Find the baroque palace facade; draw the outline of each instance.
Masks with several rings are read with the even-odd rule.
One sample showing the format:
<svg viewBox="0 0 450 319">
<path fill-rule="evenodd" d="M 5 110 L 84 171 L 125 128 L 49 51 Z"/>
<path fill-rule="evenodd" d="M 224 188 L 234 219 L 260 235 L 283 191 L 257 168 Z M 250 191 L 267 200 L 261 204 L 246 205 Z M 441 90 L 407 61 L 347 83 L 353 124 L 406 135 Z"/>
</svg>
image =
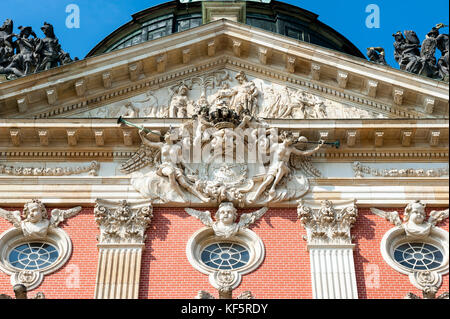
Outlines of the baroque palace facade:
<svg viewBox="0 0 450 319">
<path fill-rule="evenodd" d="M 21 70 L 16 62 L 2 66 L 4 75 L 0 75 L 0 293 L 13 296 L 25 287 L 29 297 L 101 299 L 285 298 L 302 299 L 350 298 L 354 299 L 405 298 L 448 298 L 449 275 L 448 200 L 448 144 L 449 84 L 444 81 L 370 61 L 347 39 L 319 21 L 314 13 L 279 2 L 171 2 L 133 14 L 133 20 L 108 36 L 83 59 L 74 61 L 57 46 L 61 60 L 58 67 L 43 58 L 32 73 L 32 59 L 22 53 L 25 67 Z M 57 40 L 48 24 L 44 26 L 43 50 L 50 50 Z M 22 44 L 31 36 L 21 28 Z"/>
</svg>

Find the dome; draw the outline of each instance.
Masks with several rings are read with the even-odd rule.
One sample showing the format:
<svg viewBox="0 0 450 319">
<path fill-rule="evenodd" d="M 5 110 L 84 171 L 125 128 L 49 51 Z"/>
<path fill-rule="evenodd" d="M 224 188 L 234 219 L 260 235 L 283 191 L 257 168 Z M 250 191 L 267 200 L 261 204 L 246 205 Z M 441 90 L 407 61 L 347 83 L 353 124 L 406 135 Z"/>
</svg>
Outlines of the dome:
<svg viewBox="0 0 450 319">
<path fill-rule="evenodd" d="M 277 1 L 266 3 L 246 1 L 243 20 L 245 24 L 272 32 L 358 57 L 365 58 L 358 48 L 338 32 L 318 20 L 318 15 L 295 6 Z M 110 52 L 186 30 L 197 27 L 204 23 L 205 19 L 202 9 L 202 2 L 194 2 L 182 3 L 178 1 L 171 1 L 147 9 L 132 15 L 132 20 L 116 30 L 99 43 L 88 53 L 88 57 Z"/>
</svg>

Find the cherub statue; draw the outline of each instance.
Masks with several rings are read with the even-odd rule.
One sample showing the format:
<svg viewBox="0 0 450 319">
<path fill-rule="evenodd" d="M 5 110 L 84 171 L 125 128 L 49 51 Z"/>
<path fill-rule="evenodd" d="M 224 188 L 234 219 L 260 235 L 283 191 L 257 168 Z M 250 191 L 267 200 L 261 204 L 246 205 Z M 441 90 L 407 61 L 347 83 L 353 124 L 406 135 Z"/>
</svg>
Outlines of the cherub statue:
<svg viewBox="0 0 450 319">
<path fill-rule="evenodd" d="M 425 209 L 426 205 L 419 200 L 411 202 L 406 206 L 402 222 L 397 211 L 388 212 L 375 208 L 371 208 L 372 213 L 384 218 L 396 226 L 401 227 L 405 230 L 406 236 L 415 239 L 422 239 L 428 237 L 432 229 L 437 224 L 445 219 L 449 217 L 449 209 L 439 211 L 433 210 L 431 212 L 427 222 Z"/>
<path fill-rule="evenodd" d="M 236 222 L 237 216 L 237 211 L 232 202 L 224 202 L 220 204 L 215 216 L 216 221 L 213 221 L 210 211 L 200 211 L 189 208 L 184 209 L 187 213 L 199 219 L 204 225 L 213 229 L 216 236 L 222 238 L 229 238 L 233 236 L 242 229 L 249 227 L 253 223 L 264 215 L 269 210 L 266 206 L 254 212 L 241 215 L 239 222 Z"/>
<path fill-rule="evenodd" d="M 75 207 L 67 210 L 55 209 L 52 210 L 50 220 L 45 205 L 40 201 L 35 199 L 27 203 L 24 206 L 22 217 L 20 211 L 7 211 L 0 208 L 0 216 L 12 223 L 15 228 L 22 230 L 23 234 L 26 238 L 36 239 L 45 238 L 50 228 L 57 228 L 61 222 L 76 215 L 81 211 L 81 207 Z"/>
<path fill-rule="evenodd" d="M 253 196 L 249 198 L 249 202 L 253 202 L 257 200 L 264 191 L 271 185 L 272 185 L 269 191 L 269 196 L 275 196 L 276 190 L 276 186 L 280 183 L 283 178 L 291 172 L 289 165 L 291 155 L 304 156 L 310 156 L 316 152 L 324 145 L 324 141 L 320 141 L 316 148 L 309 150 L 300 150 L 296 148 L 295 142 L 306 145 L 307 141 L 306 137 L 301 137 L 296 142 L 292 134 L 293 133 L 284 132 L 281 137 L 282 141 L 271 144 L 270 151 L 272 155 L 270 165 L 261 185 Z"/>
</svg>

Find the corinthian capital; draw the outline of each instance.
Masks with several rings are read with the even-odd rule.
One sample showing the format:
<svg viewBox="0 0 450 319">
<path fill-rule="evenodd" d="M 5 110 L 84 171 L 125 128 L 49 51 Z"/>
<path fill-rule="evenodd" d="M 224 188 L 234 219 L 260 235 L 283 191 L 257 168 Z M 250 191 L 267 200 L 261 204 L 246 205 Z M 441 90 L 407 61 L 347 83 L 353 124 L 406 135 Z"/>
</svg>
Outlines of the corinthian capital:
<svg viewBox="0 0 450 319">
<path fill-rule="evenodd" d="M 106 244 L 110 243 L 115 244 L 142 244 L 146 237 L 145 232 L 150 223 L 153 216 L 153 208 L 151 202 L 137 203 L 129 203 L 125 200 L 118 202 L 107 201 L 97 199 L 94 211 L 95 219 L 101 231 L 99 241 L 102 244 Z"/>
<path fill-rule="evenodd" d="M 313 202 L 307 202 L 302 200 L 298 202 L 298 216 L 303 226 L 307 231 L 307 235 L 305 239 L 308 241 L 308 244 L 351 244 L 352 239 L 351 236 L 350 231 L 354 224 L 358 215 L 358 211 L 354 200 L 334 204 L 330 201 L 326 200 L 321 201 L 320 204 Z"/>
</svg>

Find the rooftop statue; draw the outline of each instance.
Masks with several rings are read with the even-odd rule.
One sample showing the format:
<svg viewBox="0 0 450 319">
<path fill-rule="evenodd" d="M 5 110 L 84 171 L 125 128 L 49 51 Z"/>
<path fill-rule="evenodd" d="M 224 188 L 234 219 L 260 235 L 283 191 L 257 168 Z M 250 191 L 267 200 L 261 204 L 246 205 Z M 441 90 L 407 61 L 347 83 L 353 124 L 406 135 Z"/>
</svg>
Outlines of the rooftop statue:
<svg viewBox="0 0 450 319">
<path fill-rule="evenodd" d="M 370 61 L 380 64 L 385 65 L 387 65 L 387 63 L 385 59 L 385 51 L 383 48 L 379 47 L 369 47 L 371 48 L 367 48 L 367 56 L 368 56 Z"/>
<path fill-rule="evenodd" d="M 426 39 L 421 43 L 416 33 L 411 30 L 404 31 L 404 35 L 399 31 L 393 35 L 395 39 L 394 46 L 394 58 L 400 64 L 400 69 L 416 74 L 436 79 L 448 81 L 448 34 L 440 34 L 438 30 L 446 26 L 441 23 L 433 27 L 430 32 L 426 35 Z M 442 56 L 437 63 L 435 55 L 437 47 L 441 51 Z"/>
<path fill-rule="evenodd" d="M 31 27 L 19 27 L 20 33 L 18 34 L 13 33 L 13 21 L 8 18 L 0 29 L 0 75 L 6 75 L 8 79 L 13 79 L 73 62 L 69 54 L 62 50 L 58 40 L 55 35 L 53 26 L 46 21 L 41 29 L 46 37 L 41 39 L 37 37 Z"/>
<path fill-rule="evenodd" d="M 63 51 L 59 42 L 55 35 L 53 26 L 45 21 L 43 26 L 41 29 L 45 35 L 46 38 L 40 39 L 36 47 L 36 51 L 39 57 L 39 62 L 36 69 L 36 72 L 44 70 L 48 70 L 52 68 L 72 62 L 72 60 L 69 55 L 69 54 Z"/>
<path fill-rule="evenodd" d="M 438 61 L 437 63 L 439 75 L 439 77 L 448 82 L 449 80 L 449 35 L 447 34 L 439 34 L 436 38 L 436 44 L 437 48 L 441 51 L 441 56 Z M 444 26 L 440 24 L 436 27 Z"/>
<path fill-rule="evenodd" d="M 14 43 L 12 39 L 15 35 L 13 33 L 13 20 L 7 19 L 0 28 L 0 68 L 8 66 L 11 61 L 14 54 Z"/>
</svg>

